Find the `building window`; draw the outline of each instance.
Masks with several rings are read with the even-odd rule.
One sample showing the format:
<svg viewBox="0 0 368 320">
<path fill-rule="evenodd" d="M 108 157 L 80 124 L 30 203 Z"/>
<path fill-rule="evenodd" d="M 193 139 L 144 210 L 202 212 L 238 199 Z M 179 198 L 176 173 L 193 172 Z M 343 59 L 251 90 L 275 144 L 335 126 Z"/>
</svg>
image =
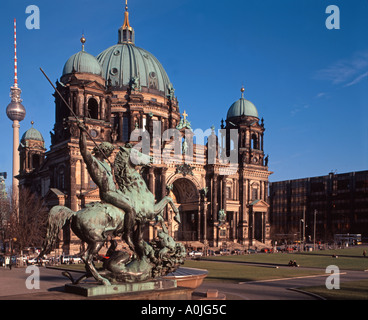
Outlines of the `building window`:
<svg viewBox="0 0 368 320">
<path fill-rule="evenodd" d="M 258 198 L 258 188 L 254 187 L 252 187 L 252 201 L 257 200 Z"/>
<path fill-rule="evenodd" d="M 57 188 L 60 190 L 64 190 L 65 188 L 65 168 L 64 166 L 60 166 L 57 172 Z"/>
<path fill-rule="evenodd" d="M 98 119 L 98 103 L 95 98 L 90 98 L 88 102 L 88 114 L 87 116 L 92 119 Z"/>
<path fill-rule="evenodd" d="M 258 144 L 258 139 L 256 134 L 253 134 L 252 137 L 252 149 L 259 149 Z"/>
<path fill-rule="evenodd" d="M 123 134 L 122 139 L 125 143 L 125 141 L 129 141 L 129 124 L 128 117 L 124 116 L 126 117 L 123 117 L 123 128 L 122 132 Z"/>
<path fill-rule="evenodd" d="M 231 187 L 226 187 L 225 191 L 226 193 L 226 199 L 233 199 L 233 197 L 231 191 Z"/>
<path fill-rule="evenodd" d="M 144 133 L 146 130 L 147 120 L 144 116 L 143 118 L 143 123 L 142 128 Z"/>
<path fill-rule="evenodd" d="M 40 156 L 39 154 L 36 154 L 32 155 L 32 168 L 37 169 L 39 168 L 40 164 Z"/>
</svg>

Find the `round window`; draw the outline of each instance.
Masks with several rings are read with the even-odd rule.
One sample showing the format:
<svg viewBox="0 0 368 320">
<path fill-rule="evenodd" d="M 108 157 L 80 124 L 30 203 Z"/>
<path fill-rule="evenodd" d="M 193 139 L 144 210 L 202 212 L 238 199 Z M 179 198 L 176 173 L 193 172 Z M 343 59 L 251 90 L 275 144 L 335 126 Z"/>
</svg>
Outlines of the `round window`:
<svg viewBox="0 0 368 320">
<path fill-rule="evenodd" d="M 117 75 L 118 73 L 118 69 L 116 68 L 112 68 L 110 71 L 111 74 L 113 75 Z"/>
<path fill-rule="evenodd" d="M 90 132 L 90 135 L 94 138 L 96 138 L 98 136 L 98 132 L 94 129 L 93 128 Z"/>
</svg>

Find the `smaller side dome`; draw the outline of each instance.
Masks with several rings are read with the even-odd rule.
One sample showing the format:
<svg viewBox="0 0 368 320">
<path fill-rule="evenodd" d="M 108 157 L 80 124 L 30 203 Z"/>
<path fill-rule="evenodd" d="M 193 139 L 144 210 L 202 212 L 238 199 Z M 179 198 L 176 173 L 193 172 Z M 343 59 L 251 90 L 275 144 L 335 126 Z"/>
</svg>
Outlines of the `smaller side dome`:
<svg viewBox="0 0 368 320">
<path fill-rule="evenodd" d="M 63 72 L 62 75 L 70 74 L 74 72 L 83 73 L 89 73 L 97 75 L 102 76 L 102 70 L 101 66 L 97 60 L 94 56 L 83 50 L 79 52 L 70 57 L 64 66 Z"/>
<path fill-rule="evenodd" d="M 33 128 L 28 129 L 23 135 L 21 139 L 21 142 L 24 142 L 28 140 L 34 140 L 44 142 L 44 139 L 41 133 L 36 129 L 32 127 Z"/>
<path fill-rule="evenodd" d="M 227 115 L 227 119 L 234 118 L 232 117 L 249 116 L 259 118 L 258 112 L 254 104 L 248 100 L 244 98 L 244 88 L 241 89 L 242 94 L 241 98 L 232 104 L 228 111 Z"/>
</svg>

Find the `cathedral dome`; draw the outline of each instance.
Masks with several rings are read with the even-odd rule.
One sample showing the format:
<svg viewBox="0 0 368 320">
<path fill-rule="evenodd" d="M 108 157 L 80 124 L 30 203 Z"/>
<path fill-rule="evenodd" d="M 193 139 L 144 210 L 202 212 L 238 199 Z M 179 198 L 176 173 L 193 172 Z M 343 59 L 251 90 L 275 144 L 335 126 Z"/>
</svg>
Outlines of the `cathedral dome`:
<svg viewBox="0 0 368 320">
<path fill-rule="evenodd" d="M 110 47 L 98 55 L 97 59 L 102 68 L 102 76 L 117 90 L 124 90 L 129 86 L 134 86 L 135 89 L 142 92 L 146 92 L 159 95 L 166 97 L 172 89 L 172 85 L 165 70 L 155 56 L 143 49 L 135 46 L 135 33 L 129 22 L 129 17 L 128 8 L 126 4 L 125 11 L 125 17 L 123 26 L 119 30 L 118 44 Z"/>
<path fill-rule="evenodd" d="M 36 129 L 32 127 L 24 133 L 21 139 L 21 143 L 22 142 L 29 140 L 34 140 L 44 142 L 44 139 L 41 133 Z"/>
<path fill-rule="evenodd" d="M 249 116 L 259 118 L 258 112 L 254 104 L 248 100 L 245 99 L 243 95 L 244 91 L 244 88 L 241 89 L 242 94 L 241 98 L 232 104 L 228 111 L 227 115 L 227 119 L 234 118 L 232 117 Z"/>
<path fill-rule="evenodd" d="M 94 56 L 84 51 L 84 48 L 83 50 L 77 53 L 70 57 L 64 66 L 63 73 L 62 75 L 70 74 L 74 72 L 81 73 L 89 73 L 101 76 L 102 72 L 101 66 L 100 65 Z"/>
<path fill-rule="evenodd" d="M 113 46 L 107 49 L 97 56 L 97 59 L 102 67 L 102 75 L 106 80 L 111 81 L 111 85 L 114 87 L 125 87 L 130 85 L 133 78 L 136 82 L 137 86 L 145 91 L 166 96 L 169 90 L 172 86 L 166 72 L 159 61 L 149 52 L 132 44 L 133 43 L 124 42 Z"/>
</svg>

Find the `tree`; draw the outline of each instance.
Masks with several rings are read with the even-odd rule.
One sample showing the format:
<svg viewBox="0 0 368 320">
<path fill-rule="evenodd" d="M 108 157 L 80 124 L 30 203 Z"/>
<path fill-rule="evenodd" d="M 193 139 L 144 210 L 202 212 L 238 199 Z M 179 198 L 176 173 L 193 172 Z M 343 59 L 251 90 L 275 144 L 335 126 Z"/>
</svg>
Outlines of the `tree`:
<svg viewBox="0 0 368 320">
<path fill-rule="evenodd" d="M 7 236 L 9 218 L 11 209 L 11 205 L 8 197 L 6 193 L 5 191 L 5 193 L 0 195 L 0 238 L 1 246 L 0 250 L 5 250 L 5 244 L 7 238 L 8 240 L 8 234 Z"/>
<path fill-rule="evenodd" d="M 10 195 L 10 215 L 7 226 L 7 237 L 13 241 L 13 248 L 17 248 L 20 251 L 27 247 L 41 247 L 43 239 L 46 233 L 46 228 L 48 213 L 48 209 L 44 204 L 42 199 L 36 194 L 32 192 L 27 188 L 21 188 L 19 191 L 19 203 L 12 201 L 12 197 Z"/>
</svg>

